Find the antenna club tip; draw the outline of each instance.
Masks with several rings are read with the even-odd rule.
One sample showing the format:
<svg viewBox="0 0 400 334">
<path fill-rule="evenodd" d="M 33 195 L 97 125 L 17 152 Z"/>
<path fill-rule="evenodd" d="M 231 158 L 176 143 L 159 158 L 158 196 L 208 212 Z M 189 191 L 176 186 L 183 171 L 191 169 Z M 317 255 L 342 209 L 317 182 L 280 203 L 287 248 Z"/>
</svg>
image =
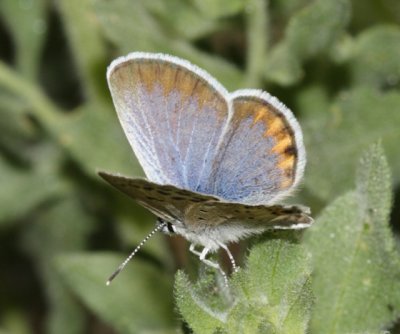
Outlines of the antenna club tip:
<svg viewBox="0 0 400 334">
<path fill-rule="evenodd" d="M 109 280 L 106 282 L 106 286 L 109 286 L 111 284 L 111 280 Z"/>
</svg>

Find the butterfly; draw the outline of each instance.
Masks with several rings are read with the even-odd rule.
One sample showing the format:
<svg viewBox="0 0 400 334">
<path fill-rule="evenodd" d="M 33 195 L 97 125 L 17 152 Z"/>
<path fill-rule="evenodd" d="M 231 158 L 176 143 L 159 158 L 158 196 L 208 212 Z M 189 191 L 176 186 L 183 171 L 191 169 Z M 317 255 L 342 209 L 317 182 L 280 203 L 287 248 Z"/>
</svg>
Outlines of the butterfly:
<svg viewBox="0 0 400 334">
<path fill-rule="evenodd" d="M 302 179 L 306 161 L 306 157 L 301 128 L 291 111 L 273 96 L 261 90 L 249 89 L 240 90 L 230 93 L 215 79 L 205 71 L 185 60 L 165 54 L 135 52 L 113 61 L 107 71 L 107 80 L 118 117 L 127 138 L 148 179 L 135 178 L 99 171 L 100 176 L 113 186 L 131 197 L 138 203 L 158 217 L 156 227 L 111 277 L 108 283 L 117 275 L 145 241 L 157 231 L 180 234 L 191 243 L 190 250 L 208 265 L 221 269 L 218 264 L 207 259 L 207 254 L 222 248 L 226 250 L 234 267 L 236 266 L 227 244 L 270 229 L 299 229 L 309 227 L 313 222 L 308 208 L 301 206 L 289 206 L 276 203 L 292 192 Z M 199 246 L 203 247 L 201 252 L 195 249 Z"/>
</svg>

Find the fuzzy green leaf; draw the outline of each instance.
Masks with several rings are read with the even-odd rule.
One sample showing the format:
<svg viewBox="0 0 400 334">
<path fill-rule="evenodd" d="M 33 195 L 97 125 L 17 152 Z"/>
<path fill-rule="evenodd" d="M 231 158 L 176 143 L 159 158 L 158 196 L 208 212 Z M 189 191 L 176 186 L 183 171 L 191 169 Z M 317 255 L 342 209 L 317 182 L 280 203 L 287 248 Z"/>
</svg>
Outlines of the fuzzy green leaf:
<svg viewBox="0 0 400 334">
<path fill-rule="evenodd" d="M 302 246 L 293 240 L 292 234 L 281 233 L 279 238 L 271 239 L 259 244 L 252 248 L 247 263 L 247 268 L 239 273 L 235 278 L 235 287 L 238 293 L 234 308 L 231 312 L 227 322 L 228 333 L 291 333 L 295 334 L 307 332 L 313 298 L 310 287 L 310 278 L 311 272 L 310 257 Z"/>
<path fill-rule="evenodd" d="M 91 105 L 86 107 L 76 110 L 76 115 L 65 117 L 63 121 L 55 124 L 52 130 L 56 133 L 61 143 L 79 163 L 88 174 L 97 178 L 97 170 L 104 170 L 112 172 L 118 172 L 127 175 L 139 176 L 143 175 L 138 162 L 124 134 L 119 122 L 113 106 L 109 104 L 109 111 L 102 107 L 96 107 Z"/>
<path fill-rule="evenodd" d="M 59 256 L 56 263 L 62 277 L 76 295 L 97 315 L 122 333 L 133 333 L 133 334 L 171 329 L 175 326 L 174 322 L 172 296 L 172 285 L 169 279 L 153 266 L 142 262 L 138 259 L 134 259 L 116 279 L 110 286 L 106 286 L 105 282 L 109 276 L 122 262 L 123 258 L 115 255 L 98 253 L 94 254 L 83 253 L 79 254 Z"/>
<path fill-rule="evenodd" d="M 93 103 L 82 106 L 73 113 L 63 114 L 44 94 L 40 89 L 0 62 L 0 86 L 18 96 L 27 108 L 31 108 L 34 115 L 52 136 L 57 143 L 64 148 L 76 159 L 87 174 L 95 176 L 97 169 L 116 171 L 130 175 L 140 175 L 141 171 L 116 116 L 111 103 L 103 106 Z"/>
<path fill-rule="evenodd" d="M 184 40 L 180 38 L 167 36 L 165 31 L 149 12 L 141 2 L 124 0 L 119 1 L 116 3 L 103 0 L 94 0 L 97 15 L 107 37 L 119 48 L 120 54 L 124 55 L 133 51 L 139 51 L 160 52 L 172 54 L 183 58 L 189 60 L 208 71 L 225 85 L 229 88 L 238 88 L 238 83 L 243 82 L 243 75 L 236 67 L 221 58 L 209 55 L 196 49 Z"/>
<path fill-rule="evenodd" d="M 26 106 L 14 96 L 12 94 L 8 94 L 0 89 L 0 148 L 17 159 L 19 161 L 27 162 L 27 153 L 25 149 L 29 144 L 31 142 L 39 137 L 33 122 L 29 121 L 29 116 L 26 110 Z"/>
<path fill-rule="evenodd" d="M 267 58 L 267 52 L 270 35 L 269 26 L 269 8 L 266 0 L 248 0 L 245 13 L 246 13 L 247 33 L 246 78 L 246 86 L 250 88 L 257 88 L 261 86 L 261 82 L 263 78 L 263 72 L 266 56 Z"/>
<path fill-rule="evenodd" d="M 92 231 L 94 226 L 92 217 L 85 211 L 83 206 L 77 199 L 75 194 L 70 194 L 69 196 L 58 201 L 44 210 L 39 211 L 31 221 L 29 227 L 24 231 L 23 246 L 27 253 L 32 257 L 43 282 L 49 307 L 48 321 L 46 322 L 47 328 L 49 333 L 71 334 L 84 331 L 84 315 L 82 307 L 61 281 L 58 273 L 55 269 L 52 259 L 59 254 L 66 251 L 77 251 L 85 247 L 87 238 Z"/>
<path fill-rule="evenodd" d="M 327 89 L 323 86 L 314 84 L 314 85 L 303 86 L 302 88 L 298 89 L 297 99 L 296 102 L 303 118 L 310 120 L 317 118 L 321 112 L 324 112 L 329 109 L 331 103 Z M 299 121 L 303 124 L 302 120 Z M 307 136 L 307 133 L 303 134 Z"/>
<path fill-rule="evenodd" d="M 216 18 L 223 17 L 235 14 L 239 12 L 244 8 L 246 4 L 246 0 L 191 0 L 193 3 L 203 14 L 212 18 Z"/>
<path fill-rule="evenodd" d="M 303 59 L 313 56 L 331 46 L 342 33 L 349 21 L 350 17 L 350 3 L 346 0 L 333 1 L 325 0 L 316 0 L 293 17 L 290 22 L 286 34 L 286 41 L 297 56 Z"/>
<path fill-rule="evenodd" d="M 295 83 L 300 79 L 302 74 L 301 67 L 302 62 L 322 52 L 327 52 L 332 45 L 343 32 L 345 27 L 348 23 L 350 16 L 350 4 L 348 0 L 331 1 L 329 0 L 316 0 L 293 16 L 290 21 L 285 34 L 285 38 L 279 43 L 273 49 L 267 64 L 265 74 L 267 79 L 286 85 Z"/>
<path fill-rule="evenodd" d="M 155 51 L 159 43 L 163 44 L 162 37 L 163 33 L 158 23 L 150 14 L 146 7 L 141 2 L 135 1 L 122 0 L 113 3 L 103 0 L 93 0 L 95 12 L 105 34 L 120 50 L 123 54 L 137 50 L 144 51 Z"/>
<path fill-rule="evenodd" d="M 310 4 L 313 0 L 287 0 L 285 1 L 277 1 L 273 3 L 270 3 L 271 14 L 272 13 L 274 17 L 281 18 L 287 21 L 288 19 L 289 18 L 295 15 L 303 8 Z"/>
<path fill-rule="evenodd" d="M 223 327 L 226 314 L 218 312 L 204 302 L 204 298 L 199 295 L 192 286 L 187 276 L 182 271 L 178 271 L 175 278 L 175 299 L 180 313 L 195 333 L 213 334 Z"/>
<path fill-rule="evenodd" d="M 360 31 L 364 29 L 369 29 L 372 25 L 387 24 L 400 24 L 400 2 L 396 0 L 365 1 L 361 0 L 352 0 L 353 15 L 352 16 L 352 27 L 353 31 Z"/>
<path fill-rule="evenodd" d="M 81 79 L 84 92 L 89 101 L 97 103 L 102 101 L 104 97 L 104 93 L 106 86 L 105 70 L 107 65 L 105 61 L 105 49 L 98 24 L 95 19 L 93 5 L 91 0 L 59 0 L 58 4 L 73 52 L 74 59 Z"/>
<path fill-rule="evenodd" d="M 173 34 L 178 36 L 190 39 L 200 38 L 216 29 L 218 25 L 216 20 L 208 17 L 199 12 L 199 10 L 185 0 L 169 0 L 168 2 L 161 0 L 144 1 L 143 4 L 153 14 L 160 18 L 161 23 L 165 25 L 167 30 L 172 30 Z"/>
<path fill-rule="evenodd" d="M 398 55 L 400 54 L 400 28 L 397 26 L 376 26 L 361 33 L 354 42 L 354 49 L 349 69 L 350 68 L 353 78 L 355 84 L 368 85 L 380 88 L 387 88 L 399 85 L 400 79 L 400 64 Z"/>
<path fill-rule="evenodd" d="M 383 146 L 388 154 L 390 166 L 394 172 L 394 182 L 400 182 L 400 156 L 397 152 L 400 139 L 400 132 L 398 126 L 400 122 L 400 114 L 397 109 L 400 104 L 400 94 L 393 92 L 385 94 L 381 94 L 370 88 L 358 88 L 339 96 L 333 105 L 323 113 L 311 113 L 302 121 L 304 135 L 308 154 L 307 174 L 305 178 L 305 183 L 308 189 L 315 195 L 324 200 L 328 200 L 345 191 L 352 182 L 356 164 L 353 157 L 360 156 L 364 149 L 381 138 Z"/>
<path fill-rule="evenodd" d="M 280 43 L 271 50 L 270 57 L 267 63 L 265 73 L 266 79 L 277 83 L 281 85 L 291 85 L 300 80 L 303 75 L 303 71 L 299 59 L 291 53 L 290 45 L 286 43 Z"/>
<path fill-rule="evenodd" d="M 31 80 L 37 79 L 40 58 L 43 44 L 46 36 L 47 28 L 46 19 L 49 0 L 22 0 L 18 1 L 12 0 L 2 0 L 0 3 L 0 13 L 2 18 L 10 28 L 10 31 L 14 38 L 16 50 L 16 57 L 18 70 L 26 77 Z"/>
<path fill-rule="evenodd" d="M 24 316 L 23 312 L 14 310 L 9 310 L 4 312 L 2 316 L 2 326 L 0 329 L 0 334 L 12 334 L 16 333 L 21 334 L 31 334 L 32 332 L 30 326 L 29 328 L 29 323 L 28 319 Z"/>
<path fill-rule="evenodd" d="M 400 267 L 399 254 L 395 254 L 394 242 L 388 224 L 391 201 L 391 187 L 388 166 L 380 145 L 373 145 L 363 156 L 358 166 L 356 191 L 350 192 L 339 198 L 325 210 L 317 220 L 313 228 L 308 231 L 306 241 L 313 254 L 315 273 L 313 288 L 317 301 L 312 319 L 312 333 L 342 333 L 376 331 L 388 325 L 400 315 Z"/>
<path fill-rule="evenodd" d="M 290 233 L 277 233 L 277 234 L 259 243 L 251 249 L 246 267 L 234 275 L 229 288 L 222 288 L 218 296 L 210 299 L 209 293 L 200 293 L 197 288 L 191 286 L 185 275 L 181 274 L 177 275 L 176 286 L 176 297 L 181 314 L 195 333 L 266 333 L 289 333 L 298 334 L 307 332 L 313 298 L 310 287 L 310 258 L 302 246 L 298 244 Z M 197 286 L 206 284 L 199 279 Z"/>
<path fill-rule="evenodd" d="M 59 155 L 51 145 L 45 145 L 42 147 L 30 148 L 30 152 L 35 157 L 30 161 L 33 166 L 18 166 L 14 165 L 4 156 L 0 154 L 0 183 L 2 187 L 0 194 L 0 224 L 11 223 L 13 220 L 21 217 L 34 208 L 48 200 L 56 198 L 66 192 L 67 186 L 64 181 L 58 177 Z"/>
</svg>

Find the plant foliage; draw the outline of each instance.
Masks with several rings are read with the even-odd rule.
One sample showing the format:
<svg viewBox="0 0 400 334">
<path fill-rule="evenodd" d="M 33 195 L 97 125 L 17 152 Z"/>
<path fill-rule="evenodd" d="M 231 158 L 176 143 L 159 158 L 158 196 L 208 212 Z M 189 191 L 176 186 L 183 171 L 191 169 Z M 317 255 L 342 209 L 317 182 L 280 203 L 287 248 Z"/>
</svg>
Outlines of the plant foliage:
<svg viewBox="0 0 400 334">
<path fill-rule="evenodd" d="M 399 242 L 400 120 L 400 2 L 396 0 L 276 0 L 149 0 L 0 0 L 0 333 L 240 333 L 320 333 L 339 334 L 399 332 L 400 302 Z M 103 183 L 96 174 L 98 168 L 134 176 L 143 175 L 117 120 L 105 79 L 106 67 L 113 58 L 134 51 L 163 52 L 187 59 L 208 71 L 231 91 L 242 88 L 262 88 L 275 95 L 293 110 L 303 129 L 308 161 L 303 185 L 293 201 L 311 207 L 316 223 L 306 232 L 269 233 L 243 247 L 241 269 L 231 276 L 228 289 L 216 273 L 199 265 L 198 260 L 188 255 L 186 242 L 177 238 L 153 237 L 110 288 L 103 284 L 119 262 L 154 226 L 154 217 Z"/>
</svg>

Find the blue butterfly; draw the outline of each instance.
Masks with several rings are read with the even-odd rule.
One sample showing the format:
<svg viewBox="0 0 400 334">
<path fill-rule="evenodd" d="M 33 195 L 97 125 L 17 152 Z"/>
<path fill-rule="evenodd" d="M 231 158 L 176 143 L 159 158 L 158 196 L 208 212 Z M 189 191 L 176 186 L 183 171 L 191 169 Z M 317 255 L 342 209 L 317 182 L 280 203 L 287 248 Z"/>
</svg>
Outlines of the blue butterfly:
<svg viewBox="0 0 400 334">
<path fill-rule="evenodd" d="M 301 206 L 283 206 L 275 203 L 290 194 L 302 178 L 306 161 L 305 151 L 301 129 L 292 112 L 274 97 L 260 90 L 245 89 L 230 93 L 215 79 L 203 70 L 185 60 L 168 55 L 136 52 L 112 61 L 106 73 L 114 104 L 122 127 L 148 179 L 131 178 L 104 172 L 98 174 L 115 187 L 131 197 L 158 217 L 157 226 L 113 275 L 109 281 L 119 272 L 147 239 L 157 231 L 182 235 L 191 243 L 190 250 L 206 263 L 222 271 L 219 264 L 206 259 L 207 254 L 222 248 L 226 250 L 235 269 L 235 262 L 226 245 L 239 239 L 271 229 L 299 229 L 307 227 L 313 223 L 309 209 Z M 202 252 L 196 250 L 194 246 L 203 246 Z"/>
</svg>

